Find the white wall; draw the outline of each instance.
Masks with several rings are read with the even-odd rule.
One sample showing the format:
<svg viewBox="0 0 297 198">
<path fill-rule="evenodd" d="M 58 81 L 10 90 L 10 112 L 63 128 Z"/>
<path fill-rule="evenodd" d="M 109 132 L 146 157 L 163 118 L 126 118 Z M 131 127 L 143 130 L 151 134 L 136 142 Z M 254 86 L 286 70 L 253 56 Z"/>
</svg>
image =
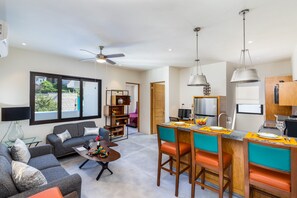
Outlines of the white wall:
<svg viewBox="0 0 297 198">
<path fill-rule="evenodd" d="M 174 67 L 170 67 L 169 70 L 169 116 L 177 117 L 178 115 L 178 110 L 180 107 L 180 100 L 179 102 L 180 96 L 180 89 L 179 91 L 180 85 L 180 69 Z"/>
<path fill-rule="evenodd" d="M 292 75 L 291 62 L 290 60 L 284 60 L 286 61 L 275 62 L 267 64 L 259 65 L 254 65 L 257 70 L 261 81 L 256 83 L 249 83 L 252 87 L 254 84 L 254 86 L 258 85 L 260 89 L 259 88 L 260 92 L 259 102 L 260 104 L 264 104 L 264 114 L 265 114 L 265 78 L 267 77 Z M 258 131 L 259 128 L 263 123 L 265 119 L 265 115 L 252 115 L 242 114 L 237 114 L 236 123 L 235 129 L 244 130 L 254 131 Z M 244 86 L 246 85 L 241 85 L 239 84 L 235 86 Z"/>
<path fill-rule="evenodd" d="M 211 95 L 216 96 L 226 96 L 227 91 L 226 78 L 226 62 L 220 62 L 218 63 L 210 64 L 202 66 L 203 73 L 206 77 L 208 82 L 210 83 L 211 89 Z M 180 92 L 180 96 L 179 102 L 180 100 L 180 107 L 182 103 L 183 105 L 184 103 L 184 108 L 191 108 L 193 101 L 193 96 L 203 96 L 203 87 L 189 86 L 187 86 L 187 84 L 193 68 L 183 68 L 185 69 L 180 69 L 180 83 L 179 88 Z"/>
<path fill-rule="evenodd" d="M 151 133 L 150 124 L 151 120 L 150 119 L 150 112 L 151 114 L 150 107 L 150 83 L 164 81 L 165 83 L 165 121 L 168 121 L 169 117 L 169 67 L 161 67 L 163 68 L 158 68 L 142 72 L 140 76 L 141 77 L 140 96 L 140 123 L 141 121 L 140 130 L 141 132 L 149 134 Z"/>
<path fill-rule="evenodd" d="M 93 63 L 81 62 L 78 60 L 60 56 L 15 48 L 10 48 L 8 57 L 0 59 L 0 107 L 15 106 L 29 106 L 29 84 L 30 71 L 42 72 L 49 73 L 92 78 L 102 79 L 102 105 L 105 105 L 105 89 L 126 89 L 126 82 L 131 82 L 140 83 L 140 72 L 136 71 L 123 69 L 116 66 L 104 65 L 106 64 L 101 65 Z M 52 133 L 53 127 L 61 123 L 59 123 L 38 125 L 30 126 L 28 121 L 22 121 L 23 125 L 23 129 L 26 137 L 38 136 L 44 140 L 47 134 Z M 0 122 L 0 137 L 2 137 L 6 131 L 9 123 L 5 122 Z M 102 119 L 95 119 L 97 125 L 102 127 L 105 123 L 103 113 L 102 114 Z"/>
</svg>

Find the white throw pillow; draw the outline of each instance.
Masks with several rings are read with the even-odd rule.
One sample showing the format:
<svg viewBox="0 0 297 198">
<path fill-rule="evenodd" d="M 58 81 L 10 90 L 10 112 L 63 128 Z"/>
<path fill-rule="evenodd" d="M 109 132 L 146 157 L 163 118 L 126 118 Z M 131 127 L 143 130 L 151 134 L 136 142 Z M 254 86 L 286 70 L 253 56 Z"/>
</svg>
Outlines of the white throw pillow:
<svg viewBox="0 0 297 198">
<path fill-rule="evenodd" d="M 11 151 L 12 159 L 18 161 L 22 162 L 27 164 L 31 157 L 30 153 L 27 147 L 23 141 L 19 139 L 17 139 L 11 149 Z"/>
<path fill-rule="evenodd" d="M 47 184 L 47 181 L 43 174 L 37 169 L 21 162 L 13 161 L 12 162 L 12 178 L 18 190 L 22 192 L 30 189 L 35 188 L 39 186 Z"/>
<path fill-rule="evenodd" d="M 90 128 L 84 127 L 84 136 L 89 135 L 99 135 L 99 128 L 97 127 Z"/>
<path fill-rule="evenodd" d="M 70 139 L 71 139 L 71 135 L 68 130 L 67 130 L 62 133 L 56 135 L 61 139 L 62 143 L 67 140 Z"/>
</svg>

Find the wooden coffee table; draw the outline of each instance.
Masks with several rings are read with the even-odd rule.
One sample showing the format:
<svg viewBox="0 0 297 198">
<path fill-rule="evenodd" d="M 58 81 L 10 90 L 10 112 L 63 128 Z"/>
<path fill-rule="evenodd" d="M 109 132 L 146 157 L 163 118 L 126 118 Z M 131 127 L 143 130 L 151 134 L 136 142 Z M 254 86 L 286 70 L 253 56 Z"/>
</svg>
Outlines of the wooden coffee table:
<svg viewBox="0 0 297 198">
<path fill-rule="evenodd" d="M 102 168 L 98 175 L 96 179 L 98 181 L 104 171 L 104 170 L 108 170 L 112 175 L 113 173 L 109 168 L 108 166 L 109 162 L 115 161 L 121 157 L 120 153 L 110 148 L 110 147 L 117 146 L 118 146 L 116 143 L 112 142 L 101 141 L 100 143 L 109 154 L 108 157 L 104 158 L 102 158 L 98 156 L 93 156 L 87 155 L 88 151 L 88 150 L 79 151 L 78 148 L 83 146 L 81 146 L 73 147 L 74 150 L 81 156 L 87 159 L 79 166 L 80 170 L 89 160 L 95 161 L 102 166 Z"/>
</svg>

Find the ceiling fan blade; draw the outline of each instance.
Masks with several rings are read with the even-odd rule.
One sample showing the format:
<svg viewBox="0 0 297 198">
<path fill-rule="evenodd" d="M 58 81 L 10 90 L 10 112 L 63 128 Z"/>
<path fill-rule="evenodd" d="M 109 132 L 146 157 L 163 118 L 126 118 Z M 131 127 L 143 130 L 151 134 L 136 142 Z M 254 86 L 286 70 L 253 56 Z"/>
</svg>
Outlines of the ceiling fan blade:
<svg viewBox="0 0 297 198">
<path fill-rule="evenodd" d="M 79 60 L 84 62 L 85 61 L 95 61 L 97 59 L 95 58 L 85 58 L 87 59 L 83 59 Z"/>
<path fill-rule="evenodd" d="M 105 57 L 110 58 L 124 57 L 125 55 L 121 53 L 122 54 L 117 54 L 105 55 Z"/>
<path fill-rule="evenodd" d="M 107 59 L 106 58 L 106 62 L 110 63 L 111 64 L 115 64 L 117 63 L 111 60 Z"/>
<path fill-rule="evenodd" d="M 80 49 L 80 51 L 84 51 L 92 54 L 97 55 L 96 53 L 83 49 Z"/>
</svg>

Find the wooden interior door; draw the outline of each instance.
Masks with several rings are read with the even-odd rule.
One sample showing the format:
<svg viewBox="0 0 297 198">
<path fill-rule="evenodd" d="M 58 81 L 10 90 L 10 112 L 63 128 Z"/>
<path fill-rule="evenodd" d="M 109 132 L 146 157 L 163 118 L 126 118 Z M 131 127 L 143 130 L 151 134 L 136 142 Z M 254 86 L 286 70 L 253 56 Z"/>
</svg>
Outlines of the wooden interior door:
<svg viewBox="0 0 297 198">
<path fill-rule="evenodd" d="M 162 81 L 162 83 L 151 83 L 151 133 L 155 134 L 156 132 L 157 134 L 157 124 L 164 123 L 165 121 L 165 85 Z"/>
</svg>

